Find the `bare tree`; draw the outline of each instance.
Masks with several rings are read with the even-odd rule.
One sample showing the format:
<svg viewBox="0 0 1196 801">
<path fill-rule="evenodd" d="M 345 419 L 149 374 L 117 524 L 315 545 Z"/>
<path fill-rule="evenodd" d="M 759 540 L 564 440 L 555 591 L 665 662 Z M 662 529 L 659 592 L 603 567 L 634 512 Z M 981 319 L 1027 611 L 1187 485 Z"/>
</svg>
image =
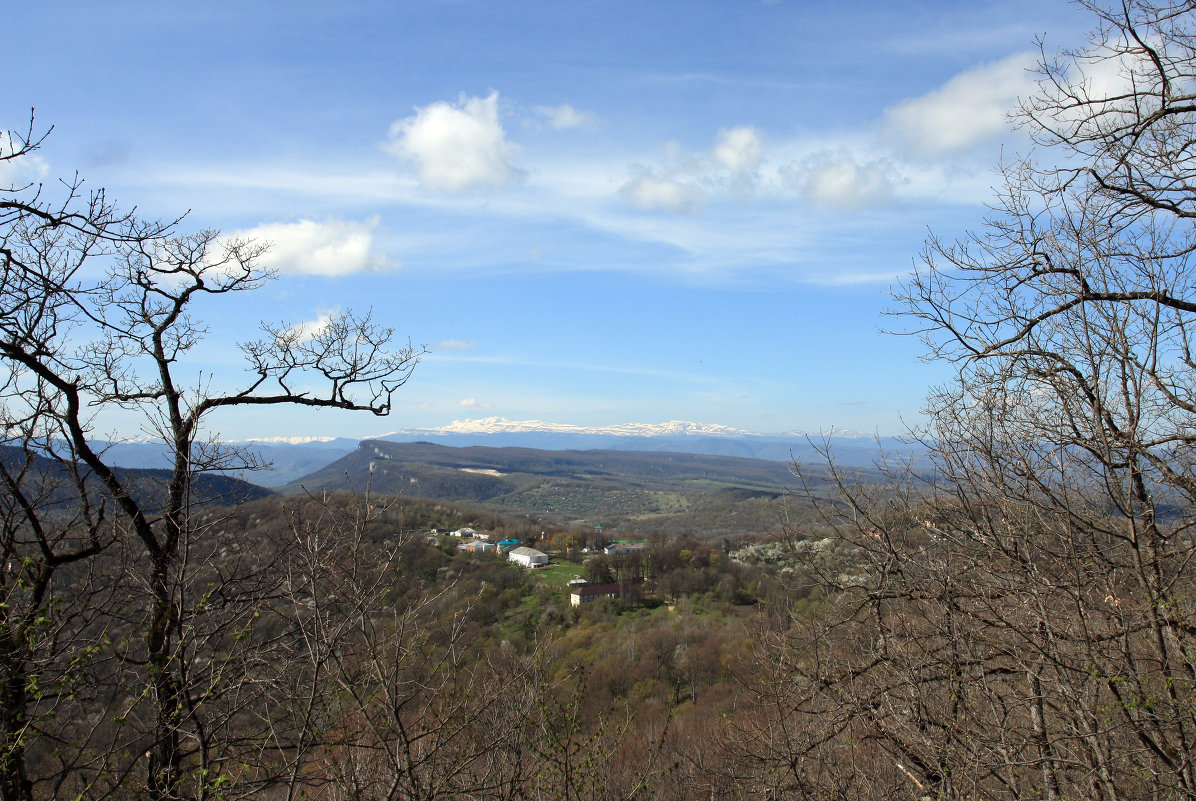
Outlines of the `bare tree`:
<svg viewBox="0 0 1196 801">
<path fill-rule="evenodd" d="M 900 313 L 926 341 L 929 357 L 956 364 L 955 380 L 929 394 L 922 440 L 932 456 L 932 470 L 893 469 L 891 486 L 872 493 L 839 474 L 844 504 L 825 507 L 843 545 L 855 549 L 855 570 L 825 570 L 822 581 L 834 591 L 823 616 L 776 634 L 763 674 L 771 679 L 743 759 L 793 797 L 886 796 L 1131 799 L 1192 797 L 1196 792 L 1196 627 L 1192 612 L 1196 509 L 1196 364 L 1192 357 L 1196 162 L 1193 157 L 1196 3 L 1127 2 L 1090 6 L 1098 23 L 1087 48 L 1044 58 L 1039 92 L 1025 101 L 1019 120 L 1039 142 L 1038 151 L 1002 167 L 1003 187 L 981 232 L 952 243 L 932 238 L 917 269 L 896 291 Z M 828 776 L 827 758 L 845 767 Z"/>
<path fill-rule="evenodd" d="M 41 144 L 31 119 L 26 132 L 0 132 L 0 162 L 14 181 L 0 188 L 0 351 L 5 355 L 0 380 L 0 524 L 3 538 L 0 551 L 0 690 L 3 694 L 0 733 L 0 796 L 29 799 L 78 767 L 93 733 L 77 727 L 71 741 L 57 741 L 52 751 L 33 747 L 41 741 L 56 741 L 54 720 L 78 719 L 85 693 L 85 664 L 95 659 L 106 634 L 95 613 L 104 582 L 85 563 L 112 543 L 117 529 L 109 501 L 103 498 L 88 466 L 80 461 L 61 409 L 71 401 L 60 387 L 11 355 L 20 351 L 43 352 L 58 342 L 89 288 L 75 278 L 81 262 L 101 258 L 140 237 L 162 236 L 168 226 L 141 221 L 111 205 L 103 191 L 87 192 L 77 175 L 55 192 L 36 182 L 21 183 L 21 166 Z M 48 764 L 31 768 L 30 759 Z"/>
<path fill-rule="evenodd" d="M 139 553 L 130 552 L 125 590 L 141 597 L 145 616 L 133 622 L 142 632 L 138 645 L 123 648 L 121 670 L 142 684 L 128 696 L 148 703 L 144 768 L 123 767 L 119 784 L 141 774 L 152 798 L 205 797 L 217 779 L 223 755 L 207 717 L 215 681 L 230 678 L 212 666 L 227 655 L 235 613 L 212 629 L 210 564 L 192 558 L 204 552 L 204 532 L 196 523 L 193 495 L 196 479 L 207 471 L 253 466 L 253 458 L 206 439 L 205 420 L 217 410 L 248 406 L 297 405 L 388 414 L 393 392 L 407 381 L 421 353 L 409 345 L 392 347 L 393 330 L 346 311 L 314 332 L 283 325 L 264 325 L 261 338 L 242 345 L 251 376 L 239 386 L 198 379 L 187 372 L 186 359 L 207 331 L 191 313 L 199 301 L 256 289 L 273 276 L 259 265 L 267 245 L 222 238 L 214 231 L 179 236 L 175 224 L 148 222 L 116 210 L 101 191 L 85 195 L 78 178 L 65 184 L 65 198 L 51 203 L 41 185 L 9 185 L 0 198 L 0 353 L 5 369 L 5 436 L 20 448 L 65 453 L 58 461 L 96 486 L 108 500 L 102 510 L 119 521 L 122 544 L 139 543 Z M 109 463 L 96 435 L 97 415 L 114 408 L 134 416 L 169 448 L 170 474 L 160 488 L 139 487 Z M 38 570 L 96 554 L 105 544 L 97 540 L 103 518 L 95 511 L 75 539 L 42 547 L 33 559 Z M 7 134 L 0 157 L 16 165 L 39 147 L 31 125 L 28 134 Z M 257 566 L 217 587 L 232 604 L 236 583 L 247 587 Z M 26 503 L 24 526 L 45 526 L 45 507 Z M 20 507 L 22 479 L 15 475 L 8 488 Z M 139 700 L 137 714 L 127 710 L 122 720 L 142 719 Z M 75 481 L 79 503 L 88 496 Z"/>
<path fill-rule="evenodd" d="M 1056 160 L 1047 168 L 1027 159 L 1007 169 L 1007 189 L 984 237 L 950 245 L 932 241 L 923 270 L 905 286 L 907 312 L 925 323 L 935 353 L 960 364 L 958 384 L 930 398 L 942 471 L 977 543 L 1020 570 L 1029 610 L 1016 626 L 1034 648 L 1023 647 L 1031 738 L 1036 742 L 1044 795 L 1065 794 L 1075 765 L 1082 765 L 1105 797 L 1129 796 L 1135 774 L 1153 786 L 1186 795 L 1195 793 L 1192 622 L 1188 609 L 1194 496 L 1193 313 L 1193 162 L 1190 155 L 1196 23 L 1192 3 L 1126 3 L 1113 7 L 1091 6 L 1099 22 L 1087 49 L 1044 62 L 1041 93 L 1026 102 L 1022 120 Z M 1001 499 L 1000 518 L 977 499 Z"/>
<path fill-rule="evenodd" d="M 84 673 L 103 646 L 104 631 L 94 609 L 102 605 L 104 583 L 74 567 L 97 555 L 111 543 L 112 531 L 103 501 L 96 498 L 77 464 L 43 440 L 17 440 L 18 444 L 0 446 L 0 798 L 32 799 L 39 770 L 28 767 L 28 746 L 51 731 L 53 718 L 79 715 L 86 693 Z M 58 750 L 51 772 L 60 776 L 85 750 L 65 743 Z M 25 422 L 34 429 L 39 421 L 35 417 Z"/>
<path fill-rule="evenodd" d="M 278 750 L 288 760 L 290 796 L 329 799 L 393 799 L 522 798 L 534 766 L 529 762 L 528 725 L 536 705 L 529 659 L 506 648 L 488 654 L 478 647 L 478 627 L 471 621 L 475 600 L 450 580 L 416 588 L 418 581 L 406 563 L 411 550 L 425 547 L 398 528 L 378 529 L 377 521 L 385 513 L 385 502 L 366 493 L 358 497 L 330 496 L 307 499 L 290 513 L 287 582 L 275 615 L 299 636 L 288 638 L 296 657 L 285 660 L 293 679 L 290 702 L 274 706 L 296 709 L 300 713 L 278 718 L 277 738 L 296 747 Z M 402 603 L 394 599 L 396 586 L 404 589 Z"/>
</svg>

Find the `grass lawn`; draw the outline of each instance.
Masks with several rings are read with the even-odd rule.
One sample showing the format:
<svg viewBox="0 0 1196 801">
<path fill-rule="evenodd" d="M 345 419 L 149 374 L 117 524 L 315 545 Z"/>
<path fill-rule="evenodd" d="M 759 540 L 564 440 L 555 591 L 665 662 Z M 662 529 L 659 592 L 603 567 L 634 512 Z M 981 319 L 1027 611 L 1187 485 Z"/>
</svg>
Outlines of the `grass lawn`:
<svg viewBox="0 0 1196 801">
<path fill-rule="evenodd" d="M 544 585 L 561 588 L 565 588 L 570 580 L 580 577 L 584 577 L 584 569 L 581 563 L 564 561 L 556 562 L 554 562 L 546 567 L 536 568 L 530 572 L 530 577 Z"/>
</svg>

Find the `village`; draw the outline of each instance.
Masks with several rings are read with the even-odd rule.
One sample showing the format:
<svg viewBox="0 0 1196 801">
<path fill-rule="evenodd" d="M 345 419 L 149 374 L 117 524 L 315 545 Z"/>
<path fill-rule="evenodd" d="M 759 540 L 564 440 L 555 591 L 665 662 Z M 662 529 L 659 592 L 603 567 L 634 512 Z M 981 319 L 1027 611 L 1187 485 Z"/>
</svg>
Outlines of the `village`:
<svg viewBox="0 0 1196 801">
<path fill-rule="evenodd" d="M 490 541 L 492 537 L 489 533 L 464 526 L 451 532 L 447 536 L 470 540 L 456 546 L 458 551 L 475 554 L 489 554 L 500 558 L 505 554 L 507 560 L 527 569 L 547 567 L 551 561 L 550 556 L 542 551 L 522 545 L 519 540 Z M 617 581 L 593 582 L 578 575 L 567 582 L 570 604 L 575 607 L 600 600 L 630 600 L 637 597 L 641 580 L 637 578 Z M 649 542 L 617 541 L 595 550 L 594 554 L 609 556 L 620 556 L 639 553 L 649 549 Z M 591 554 L 591 548 L 584 547 L 580 550 L 584 554 Z M 439 536 L 434 531 L 429 540 L 434 542 Z"/>
</svg>

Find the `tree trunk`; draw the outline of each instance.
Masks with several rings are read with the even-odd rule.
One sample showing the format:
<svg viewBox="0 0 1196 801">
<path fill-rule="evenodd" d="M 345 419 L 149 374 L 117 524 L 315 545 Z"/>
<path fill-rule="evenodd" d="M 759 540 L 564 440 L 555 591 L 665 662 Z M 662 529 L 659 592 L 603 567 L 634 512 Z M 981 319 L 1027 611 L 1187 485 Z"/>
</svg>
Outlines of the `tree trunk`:
<svg viewBox="0 0 1196 801">
<path fill-rule="evenodd" d="M 9 644 L 5 643 L 5 653 L 0 658 L 0 801 L 32 801 L 33 795 L 32 783 L 26 774 L 25 749 L 26 706 L 28 702 L 28 677 L 23 660 L 15 657 Z"/>
<path fill-rule="evenodd" d="M 156 559 L 152 579 L 151 619 L 147 639 L 150 676 L 155 717 L 152 742 L 148 754 L 149 762 L 148 791 L 152 799 L 173 799 L 178 797 L 176 787 L 181 775 L 180 727 L 184 705 L 182 690 L 174 673 L 175 661 L 171 632 L 174 616 L 167 576 L 168 570 L 165 559 Z"/>
</svg>

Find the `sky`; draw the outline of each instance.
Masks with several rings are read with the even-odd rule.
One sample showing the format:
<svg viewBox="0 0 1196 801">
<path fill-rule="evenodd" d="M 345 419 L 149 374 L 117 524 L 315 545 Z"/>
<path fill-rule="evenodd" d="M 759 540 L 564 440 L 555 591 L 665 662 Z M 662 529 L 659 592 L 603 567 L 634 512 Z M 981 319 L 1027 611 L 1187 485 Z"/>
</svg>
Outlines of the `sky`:
<svg viewBox="0 0 1196 801">
<path fill-rule="evenodd" d="M 927 388 L 950 379 L 950 365 L 923 363 L 918 339 L 885 332 L 906 325 L 890 315 L 890 290 L 914 265 L 929 232 L 951 239 L 981 226 L 1002 155 L 1026 152 L 1030 144 L 1005 116 L 1033 91 L 1038 38 L 1050 49 L 1080 45 L 1093 20 L 1064 2 L 796 2 L 792 0 L 579 1 L 367 0 L 260 2 L 8 2 L 3 4 L 9 79 L 0 95 L 0 128 L 54 127 L 36 158 L 21 168 L 47 182 L 76 174 L 147 216 L 182 220 L 180 232 L 211 228 L 272 243 L 265 261 L 279 277 L 255 292 L 197 309 L 210 332 L 188 367 L 232 386 L 246 375 L 235 343 L 258 336 L 257 322 L 312 323 L 340 310 L 366 311 L 428 353 L 396 397 L 390 418 L 278 408 L 225 414 L 210 423 L 221 437 L 364 436 L 490 416 L 580 425 L 690 421 L 771 433 L 839 428 L 889 435 L 916 423 Z"/>
</svg>

